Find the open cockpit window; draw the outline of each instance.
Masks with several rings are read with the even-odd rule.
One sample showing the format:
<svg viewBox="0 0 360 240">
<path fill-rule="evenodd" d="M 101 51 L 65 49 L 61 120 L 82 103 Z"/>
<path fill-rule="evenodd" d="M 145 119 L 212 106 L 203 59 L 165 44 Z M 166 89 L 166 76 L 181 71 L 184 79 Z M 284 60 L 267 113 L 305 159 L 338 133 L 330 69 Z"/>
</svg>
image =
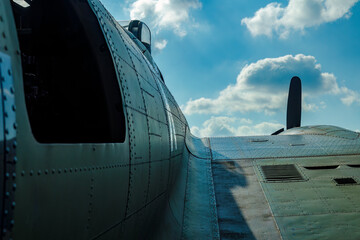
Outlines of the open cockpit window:
<svg viewBox="0 0 360 240">
<path fill-rule="evenodd" d="M 36 141 L 43 143 L 97 143 L 124 142 L 126 132 L 122 99 L 112 58 L 97 19 L 87 1 L 79 1 L 65 0 L 59 1 L 33 0 L 28 8 L 22 8 L 16 2 L 12 4 L 17 27 L 22 59 L 24 86 L 26 105 L 32 131 Z"/>
</svg>

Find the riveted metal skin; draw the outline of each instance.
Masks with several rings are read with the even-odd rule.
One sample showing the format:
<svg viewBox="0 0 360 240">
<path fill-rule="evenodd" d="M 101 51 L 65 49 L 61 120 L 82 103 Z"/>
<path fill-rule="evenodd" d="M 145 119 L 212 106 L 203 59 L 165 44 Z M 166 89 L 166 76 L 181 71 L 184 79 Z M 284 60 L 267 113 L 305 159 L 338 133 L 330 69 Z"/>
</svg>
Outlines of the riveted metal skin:
<svg viewBox="0 0 360 240">
<path fill-rule="evenodd" d="M 1 188 L 0 195 L 0 207 L 1 229 L 3 229 L 3 216 L 4 212 L 3 205 L 5 189 L 4 186 L 5 181 L 8 177 L 6 175 L 6 165 L 5 144 L 5 133 L 4 118 L 3 97 L 3 91 L 1 86 L 0 84 L 1 89 L 0 100 L 1 98 L 0 110 L 1 114 L 0 123 L 0 138 L 1 144 L 0 153 L 1 158 L 0 165 L 1 163 L 0 174 L 0 184 Z M 1 72 L 3 64 L 4 66 L 3 60 L 4 54 L 0 54 L 0 81 L 2 81 L 2 77 L 3 79 Z"/>
<path fill-rule="evenodd" d="M 17 181 L 16 168 L 18 163 L 18 159 L 16 155 L 16 151 L 18 147 L 18 143 L 16 138 L 17 126 L 16 118 L 15 89 L 12 80 L 22 73 L 17 72 L 20 61 L 19 56 L 19 50 L 17 46 L 17 42 L 12 37 L 14 33 L 16 34 L 12 18 L 12 14 L 8 4 L 7 1 L 1 1 L 0 4 L 0 84 L 1 91 L 0 96 L 0 139 L 1 143 L 0 158 L 0 179 L 0 194 L 1 200 L 0 211 L 1 239 L 13 239 L 13 229 L 16 221 L 14 221 L 14 212 L 16 208 L 15 194 L 17 189 L 16 179 Z"/>
<path fill-rule="evenodd" d="M 359 213 L 357 206 L 360 199 L 358 194 L 359 188 L 357 184 L 349 184 L 339 185 L 334 179 L 352 179 L 356 182 L 359 176 L 360 148 L 359 134 L 339 127 L 322 125 L 294 128 L 286 131 L 277 136 L 210 138 L 212 165 L 214 185 L 217 207 L 220 238 L 225 239 L 238 238 L 261 239 L 265 237 L 272 239 L 336 239 L 340 238 L 353 239 L 359 239 L 360 232 L 357 226 L 359 222 Z M 276 174 L 275 178 L 270 181 L 264 172 L 264 168 L 281 169 L 286 166 L 292 166 L 297 172 L 285 172 L 281 170 Z"/>
<path fill-rule="evenodd" d="M 16 203 L 15 200 L 15 192 L 17 187 L 16 182 L 16 167 L 17 163 L 16 150 L 17 146 L 16 137 L 16 128 L 14 128 L 14 124 L 16 124 L 15 109 L 14 111 L 15 101 L 14 96 L 13 83 L 11 61 L 9 56 L 0 52 L 0 70 L 1 106 L 0 108 L 2 117 L 0 122 L 1 126 L 1 142 L 3 147 L 1 153 L 1 196 L 1 226 L 3 237 L 6 239 L 12 237 L 12 230 L 14 223 L 13 214 Z"/>
<path fill-rule="evenodd" d="M 10 111 L 8 116 L 15 120 L 14 110 L 19 113 L 16 117 L 17 122 L 5 122 L 4 135 L 14 136 L 15 130 L 19 133 L 16 142 L 9 138 L 3 151 L 13 160 L 9 166 L 16 167 L 3 176 L 9 176 L 3 194 L 18 201 L 9 201 L 11 209 L 7 212 L 11 226 L 6 229 L 8 235 L 16 239 L 91 239 L 144 238 L 153 234 L 163 220 L 159 215 L 163 215 L 165 206 L 174 206 L 182 200 L 170 196 L 183 162 L 186 120 L 166 86 L 155 63 L 144 55 L 122 27 L 116 22 L 99 1 L 77 1 L 72 3 L 73 10 L 81 16 L 87 8 L 95 18 L 96 27 L 100 28 L 113 61 L 122 97 L 125 118 L 126 136 L 123 143 L 90 143 L 68 144 L 50 143 L 44 144 L 37 142 L 33 136 L 26 108 L 19 46 L 10 1 L 6 0 L 1 2 L 5 7 L 0 9 L 3 22 L 10 21 L 3 24 L 10 31 L 5 33 L 8 42 L 1 44 L 1 52 L 10 55 L 14 74 L 14 87 L 8 89 L 15 97 L 16 104 L 11 104 L 8 95 L 6 108 Z M 17 158 L 14 158 L 14 149 L 18 150 Z"/>
<path fill-rule="evenodd" d="M 180 119 L 179 109 L 160 77 L 160 73 L 156 66 L 150 63 L 131 38 L 98 1 L 89 1 L 98 19 L 108 43 L 117 69 L 121 88 L 124 93 L 125 110 L 127 117 L 130 159 L 129 164 L 129 181 L 126 208 L 126 218 L 118 223 L 111 231 L 118 232 L 125 238 L 130 237 L 142 237 L 143 232 L 124 231 L 124 229 L 136 229 L 137 225 L 141 223 L 156 224 L 156 221 L 149 221 L 159 209 L 157 206 L 161 206 L 166 200 L 165 195 L 174 183 L 179 170 L 177 166 L 181 163 L 184 146 L 185 127 L 187 123 L 185 118 Z M 171 138 L 180 143 L 176 150 L 171 143 Z M 178 120 L 179 125 L 175 130 L 174 118 Z M 171 101 L 173 108 L 165 107 Z"/>
</svg>

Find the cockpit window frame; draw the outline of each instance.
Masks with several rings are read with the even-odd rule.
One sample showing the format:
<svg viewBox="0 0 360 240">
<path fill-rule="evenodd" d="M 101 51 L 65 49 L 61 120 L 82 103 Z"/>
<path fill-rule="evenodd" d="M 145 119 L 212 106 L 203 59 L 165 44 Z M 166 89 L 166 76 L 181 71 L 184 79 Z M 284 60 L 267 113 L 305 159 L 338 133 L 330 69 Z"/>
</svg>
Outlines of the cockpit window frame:
<svg viewBox="0 0 360 240">
<path fill-rule="evenodd" d="M 151 32 L 149 27 L 143 22 L 138 20 L 134 20 L 130 21 L 127 27 L 127 30 L 133 34 L 146 48 L 149 52 L 151 55 Z M 143 39 L 142 35 L 144 27 L 145 27 L 145 32 L 143 33 L 147 33 L 148 39 L 146 40 L 150 40 L 150 41 L 143 41 Z"/>
</svg>

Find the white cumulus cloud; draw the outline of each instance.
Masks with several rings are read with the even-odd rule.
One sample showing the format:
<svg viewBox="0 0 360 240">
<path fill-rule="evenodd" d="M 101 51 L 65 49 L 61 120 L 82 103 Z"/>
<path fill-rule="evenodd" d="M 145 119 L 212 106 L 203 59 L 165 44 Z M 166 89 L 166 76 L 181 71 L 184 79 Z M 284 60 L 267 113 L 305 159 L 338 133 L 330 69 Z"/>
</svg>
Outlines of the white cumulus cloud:
<svg viewBox="0 0 360 240">
<path fill-rule="evenodd" d="M 341 98 L 342 103 L 348 106 L 352 105 L 354 103 L 360 103 L 360 94 L 357 92 L 349 89 L 345 87 L 342 87 L 341 90 L 344 94 L 344 97 Z"/>
<path fill-rule="evenodd" d="M 189 12 L 193 9 L 197 9 L 202 7 L 201 3 L 197 0 L 137 0 L 131 4 L 130 9 L 130 15 L 131 19 L 136 19 L 143 20 L 150 24 L 154 28 L 158 31 L 164 29 L 171 30 L 177 35 L 182 37 L 187 35 L 186 24 L 190 24 L 190 17 Z"/>
<path fill-rule="evenodd" d="M 281 128 L 284 128 L 284 125 L 277 123 L 268 122 L 264 122 L 257 124 L 252 124 L 252 120 L 248 119 L 232 117 L 221 116 L 219 117 L 212 117 L 204 122 L 201 127 L 193 126 L 191 129 L 192 134 L 199 137 L 203 137 L 232 136 L 243 136 L 264 135 L 268 135 L 272 133 Z"/>
<path fill-rule="evenodd" d="M 286 38 L 292 30 L 298 31 L 302 31 L 306 28 L 317 26 L 324 23 L 331 22 L 344 17 L 348 18 L 351 14 L 350 10 L 358 0 L 289 0 L 288 6 L 284 7 L 280 3 L 274 2 L 269 4 L 264 7 L 257 10 L 253 17 L 245 18 L 240 21 L 246 26 L 253 36 L 264 35 L 271 37 L 274 33 L 279 34 L 281 38 Z"/>
<path fill-rule="evenodd" d="M 333 74 L 321 71 L 321 65 L 317 63 L 315 57 L 299 54 L 297 55 L 288 55 L 276 58 L 269 58 L 263 59 L 245 66 L 241 71 L 237 77 L 236 83 L 228 85 L 224 90 L 220 91 L 219 96 L 215 98 L 207 98 L 203 97 L 195 100 L 190 99 L 182 108 L 185 114 L 189 115 L 194 114 L 228 114 L 236 112 L 262 112 L 270 116 L 280 109 L 285 109 L 289 83 L 291 78 L 296 75 L 300 77 L 302 81 L 304 100 L 309 99 L 314 96 L 318 96 L 322 94 L 326 94 L 341 95 L 341 101 L 345 104 L 350 105 L 355 102 L 360 102 L 360 97 L 358 93 L 345 87 L 339 87 L 336 78 Z M 305 101 L 303 105 L 303 110 L 313 111 L 325 105 L 317 106 Z"/>
<path fill-rule="evenodd" d="M 161 50 L 165 48 L 168 42 L 167 40 L 163 39 L 164 40 L 156 41 L 155 40 L 154 46 L 156 49 Z"/>
</svg>

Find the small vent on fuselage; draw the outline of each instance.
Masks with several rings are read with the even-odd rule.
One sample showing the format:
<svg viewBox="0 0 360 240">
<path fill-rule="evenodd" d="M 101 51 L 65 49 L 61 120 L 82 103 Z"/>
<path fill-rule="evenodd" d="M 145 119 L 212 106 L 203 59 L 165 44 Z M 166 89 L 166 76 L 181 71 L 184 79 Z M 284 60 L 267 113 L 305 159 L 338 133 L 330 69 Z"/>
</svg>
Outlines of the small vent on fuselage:
<svg viewBox="0 0 360 240">
<path fill-rule="evenodd" d="M 327 166 L 304 166 L 305 169 L 310 170 L 324 170 L 335 169 L 339 167 L 339 165 L 331 165 Z"/>
<path fill-rule="evenodd" d="M 334 180 L 337 184 L 338 185 L 350 185 L 357 184 L 357 181 L 355 179 L 351 178 L 335 178 Z"/>
<path fill-rule="evenodd" d="M 281 165 L 265 165 L 261 166 L 261 169 L 263 173 L 263 175 L 266 181 L 271 182 L 281 182 L 296 181 L 300 181 L 305 180 L 294 164 L 289 164 L 283 165 L 285 164 Z"/>
<path fill-rule="evenodd" d="M 251 139 L 250 142 L 258 143 L 267 142 L 268 142 L 268 139 Z"/>
<path fill-rule="evenodd" d="M 348 164 L 346 165 L 352 168 L 360 168 L 360 164 Z"/>
</svg>

